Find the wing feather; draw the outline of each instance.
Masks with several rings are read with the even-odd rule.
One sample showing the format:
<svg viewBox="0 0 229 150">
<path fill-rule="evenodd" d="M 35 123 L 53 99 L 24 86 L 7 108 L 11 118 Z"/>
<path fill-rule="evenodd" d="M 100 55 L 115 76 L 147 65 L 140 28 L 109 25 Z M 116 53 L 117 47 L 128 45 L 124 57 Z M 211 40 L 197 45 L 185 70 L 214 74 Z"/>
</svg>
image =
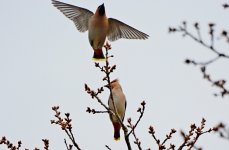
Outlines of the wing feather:
<svg viewBox="0 0 229 150">
<path fill-rule="evenodd" d="M 89 18 L 93 15 L 93 12 L 84 8 L 83 8 L 76 6 L 64 3 L 54 0 L 52 0 L 52 4 L 58 9 L 68 18 L 72 20 L 77 28 L 80 32 L 84 32 L 88 30 L 88 22 Z"/>
<path fill-rule="evenodd" d="M 109 41 L 113 41 L 117 40 L 121 38 L 130 39 L 146 39 L 150 36 L 146 34 L 126 24 L 118 20 L 111 18 L 108 19 L 109 23 L 109 30 L 107 36 Z"/>
</svg>

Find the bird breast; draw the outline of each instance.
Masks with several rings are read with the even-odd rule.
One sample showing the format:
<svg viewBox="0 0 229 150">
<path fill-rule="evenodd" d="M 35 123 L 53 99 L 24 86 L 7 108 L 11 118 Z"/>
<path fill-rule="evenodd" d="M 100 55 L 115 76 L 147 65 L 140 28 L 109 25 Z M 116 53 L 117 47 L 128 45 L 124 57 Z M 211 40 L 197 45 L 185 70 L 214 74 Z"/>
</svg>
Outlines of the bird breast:
<svg viewBox="0 0 229 150">
<path fill-rule="evenodd" d="M 88 32 L 89 36 L 89 42 L 93 45 L 91 45 L 94 49 L 101 48 L 103 47 L 106 37 L 108 30 L 108 19 L 104 16 L 92 16 L 89 20 Z"/>
<path fill-rule="evenodd" d="M 125 111 L 125 100 L 126 102 L 125 96 L 121 91 L 119 92 L 114 91 L 112 92 L 113 94 L 113 98 L 115 106 L 116 106 L 117 112 L 119 114 L 121 121 L 124 117 Z M 113 103 L 112 102 L 112 101 L 110 97 L 108 104 L 109 102 L 109 106 L 112 111 L 114 111 Z M 118 121 L 116 117 L 112 116 L 112 120 L 114 121 Z"/>
</svg>

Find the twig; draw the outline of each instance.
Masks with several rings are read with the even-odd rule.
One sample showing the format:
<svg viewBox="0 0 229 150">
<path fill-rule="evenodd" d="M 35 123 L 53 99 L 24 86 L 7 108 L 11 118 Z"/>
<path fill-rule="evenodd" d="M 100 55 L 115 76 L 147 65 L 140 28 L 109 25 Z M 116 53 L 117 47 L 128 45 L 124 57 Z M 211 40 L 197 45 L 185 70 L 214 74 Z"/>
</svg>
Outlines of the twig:
<svg viewBox="0 0 229 150">
<path fill-rule="evenodd" d="M 158 146 L 158 148 L 159 150 L 163 150 L 167 148 L 166 147 L 165 145 L 168 140 L 171 139 L 173 134 L 177 132 L 176 131 L 175 129 L 171 129 L 170 133 L 166 135 L 166 137 L 163 141 L 162 143 L 155 135 L 155 131 L 153 127 L 151 125 L 149 128 L 149 132 L 152 136 Z M 171 150 L 169 149 L 174 150 L 175 149 L 175 145 L 174 144 L 170 144 L 170 147 L 166 149 Z"/>
<path fill-rule="evenodd" d="M 185 146 L 187 150 L 196 149 L 202 149 L 195 145 L 196 143 L 203 134 L 209 133 L 213 131 L 220 133 L 219 130 L 225 127 L 224 126 L 223 124 L 220 124 L 214 127 L 204 131 L 206 121 L 203 117 L 202 119 L 201 124 L 198 128 L 195 124 L 191 124 L 190 127 L 190 129 L 188 133 L 189 134 L 186 134 L 182 131 L 180 131 L 181 135 L 183 138 L 183 142 L 178 146 L 177 150 L 181 150 L 185 148 Z M 170 133 L 166 135 L 166 138 L 161 142 L 155 135 L 155 131 L 153 127 L 151 125 L 149 128 L 149 132 L 152 136 L 154 140 L 158 146 L 158 150 L 166 150 L 164 149 L 171 150 L 175 150 L 175 146 L 176 147 L 174 144 L 170 144 L 170 145 L 167 149 L 166 145 L 165 145 L 168 140 L 171 139 L 173 134 L 177 132 L 176 131 L 175 129 L 171 129 Z"/>
<path fill-rule="evenodd" d="M 146 104 L 144 100 L 141 104 L 142 108 L 140 106 L 137 111 L 138 113 L 139 111 L 140 115 L 136 123 L 133 125 L 131 121 L 131 118 L 128 118 L 127 120 L 129 124 L 127 127 L 129 127 L 131 129 L 127 136 L 130 136 L 131 132 L 133 135 L 135 140 L 134 142 L 138 147 L 139 150 L 142 150 L 141 145 L 141 140 L 140 142 L 139 138 L 137 138 L 135 131 L 135 129 L 143 116 L 145 109 L 145 104 Z"/>
<path fill-rule="evenodd" d="M 209 133 L 215 130 L 212 129 L 214 128 L 209 128 L 208 130 L 204 131 L 203 131 L 205 127 L 205 122 L 207 121 L 203 118 L 201 122 L 201 125 L 198 127 L 197 128 L 195 124 L 192 124 L 190 127 L 189 134 L 186 135 L 182 130 L 181 133 L 181 134 L 184 139 L 183 143 L 179 146 L 178 150 L 182 150 L 185 147 L 187 147 L 187 150 L 191 150 L 195 145 L 195 144 L 201 135 L 206 134 L 204 133 Z"/>
<path fill-rule="evenodd" d="M 201 71 L 203 74 L 204 79 L 206 79 L 212 83 L 212 84 L 221 89 L 221 96 L 224 97 L 225 95 L 229 95 L 229 90 L 227 90 L 225 86 L 226 80 L 222 80 L 214 81 L 210 78 L 210 75 L 203 71 L 201 70 L 206 70 L 206 67 L 211 64 L 215 62 L 221 58 L 224 58 L 229 59 L 229 55 L 219 52 L 214 46 L 214 28 L 215 24 L 213 23 L 209 23 L 209 30 L 210 40 L 210 44 L 208 44 L 202 40 L 202 36 L 201 36 L 199 24 L 197 22 L 194 24 L 194 28 L 195 28 L 197 32 L 197 36 L 193 35 L 192 33 L 187 30 L 187 23 L 185 22 L 182 23 L 184 24 L 178 27 L 179 28 L 169 27 L 169 33 L 179 32 L 183 33 L 183 36 L 187 36 L 189 37 L 198 43 L 210 50 L 216 55 L 215 57 L 204 62 L 198 62 L 194 60 L 188 59 L 185 60 L 185 63 L 188 64 L 192 64 L 196 66 L 200 66 Z M 222 36 L 226 38 L 228 43 L 229 43 L 229 37 L 227 31 L 223 30 L 221 34 Z M 213 94 L 216 96 L 218 96 L 218 94 Z M 220 82 L 223 81 L 225 82 Z"/>
<path fill-rule="evenodd" d="M 229 35 L 227 31 L 225 30 L 223 30 L 221 34 L 223 38 L 224 37 L 225 38 L 227 43 L 229 43 Z"/>
<path fill-rule="evenodd" d="M 114 113 L 116 117 L 121 125 L 124 132 L 126 144 L 127 144 L 128 150 L 129 150 L 133 149 L 131 147 L 131 145 L 129 141 L 128 130 L 126 126 L 124 125 L 117 112 L 117 110 L 116 105 L 115 105 L 112 91 L 111 86 L 110 76 L 109 76 L 112 71 L 113 73 L 113 71 L 116 67 L 116 65 L 115 65 L 111 67 L 110 68 L 108 59 L 111 57 L 112 57 L 114 56 L 109 56 L 108 54 L 108 50 L 112 49 L 111 48 L 111 45 L 107 42 L 105 46 L 104 46 L 106 49 L 106 60 L 105 73 L 106 75 L 105 80 L 108 82 L 110 94 L 110 97 L 114 107 Z"/>
<path fill-rule="evenodd" d="M 53 108 L 52 106 L 52 110 L 55 112 L 55 116 L 56 120 L 51 120 L 51 124 L 56 124 L 60 126 L 63 131 L 64 129 L 65 133 L 66 133 L 73 144 L 75 148 L 77 148 L 78 150 L 82 150 L 81 149 L 77 143 L 76 142 L 74 136 L 72 132 L 72 127 L 71 123 L 72 119 L 70 119 L 70 113 L 65 113 L 65 118 L 63 118 L 59 115 L 61 115 L 61 112 L 59 110 L 59 106 L 54 106 Z"/>
<path fill-rule="evenodd" d="M 140 115 L 137 121 L 133 127 L 131 127 L 131 131 L 128 133 L 128 136 L 132 133 L 137 126 L 143 116 L 145 109 L 145 104 L 146 104 L 144 100 L 141 104 L 142 108 L 139 107 L 137 111 L 138 113 L 139 111 Z"/>
<path fill-rule="evenodd" d="M 42 139 L 42 140 L 44 144 L 44 149 L 47 150 L 49 149 L 49 140 L 47 139 Z"/>
<path fill-rule="evenodd" d="M 193 61 L 195 60 L 186 59 L 185 62 L 187 64 L 192 64 L 196 66 L 196 65 L 200 65 L 200 70 L 202 74 L 204 79 L 211 83 L 213 85 L 221 89 L 220 94 L 223 98 L 225 95 L 229 95 L 229 91 L 225 86 L 226 82 L 227 81 L 223 79 L 219 80 L 214 80 L 210 77 L 212 76 L 206 72 L 207 68 L 206 66 L 216 59 L 219 59 L 219 57 L 217 57 L 208 62 L 203 63 L 197 62 Z M 219 94 L 215 93 L 214 96 L 219 96 Z"/>
<path fill-rule="evenodd" d="M 142 150 L 141 145 L 141 140 L 140 142 L 139 137 L 138 139 L 135 133 L 135 131 L 134 129 L 132 133 L 135 139 L 134 143 L 137 145 L 139 150 Z"/>
<path fill-rule="evenodd" d="M 66 146 L 67 150 L 72 150 L 73 145 L 69 144 L 68 146 L 66 139 L 64 139 L 64 142 Z"/>
<path fill-rule="evenodd" d="M 225 86 L 226 80 L 222 79 L 220 80 L 216 80 L 216 81 L 211 78 L 210 74 L 206 73 L 206 66 L 205 68 L 204 66 L 200 68 L 201 71 L 203 75 L 203 78 L 210 82 L 213 85 L 221 89 L 220 95 L 223 97 L 226 95 L 229 95 L 229 91 L 228 88 L 227 90 Z M 218 94 L 216 93 L 213 95 L 218 96 Z"/>
<path fill-rule="evenodd" d="M 111 148 L 107 145 L 104 146 L 109 150 L 111 150 Z"/>
<path fill-rule="evenodd" d="M 198 33 L 198 37 L 194 36 L 192 33 L 187 30 L 187 27 L 186 22 L 183 22 L 183 26 L 179 26 L 179 28 L 169 27 L 169 33 L 179 32 L 183 33 L 183 36 L 187 36 L 189 37 L 198 43 L 210 50 L 220 57 L 229 59 L 229 55 L 223 54 L 225 53 L 221 53 L 216 49 L 214 47 L 214 31 L 213 27 L 216 26 L 212 23 L 209 23 L 209 34 L 211 38 L 211 43 L 210 45 L 206 43 L 202 40 L 201 35 L 200 37 L 199 25 L 196 25 L 199 23 L 195 23 L 194 26 Z"/>
<path fill-rule="evenodd" d="M 196 66 L 202 66 L 200 67 L 205 66 L 207 66 L 214 62 L 220 58 L 221 57 L 217 56 L 207 61 L 203 62 L 197 62 L 193 60 L 189 59 L 186 59 L 185 62 L 186 64 L 190 64 L 190 63 Z"/>
<path fill-rule="evenodd" d="M 16 147 L 13 143 L 11 143 L 4 135 L 0 140 L 0 146 L 2 144 L 6 145 L 8 149 L 13 150 L 19 150 L 21 148 L 22 142 L 20 141 L 19 140 Z"/>
<path fill-rule="evenodd" d="M 97 111 L 94 109 L 92 109 L 89 107 L 88 106 L 86 112 L 94 114 L 99 113 L 109 113 L 109 111 Z"/>
<path fill-rule="evenodd" d="M 131 130 L 132 135 L 133 134 L 135 141 L 133 142 L 137 145 L 139 150 L 142 150 L 141 145 L 141 140 L 140 142 L 139 138 L 137 138 L 135 131 L 134 126 L 131 121 L 131 118 L 128 118 L 127 120 L 129 124 L 127 127 L 129 127 Z M 129 133 L 128 137 L 130 135 Z"/>
<path fill-rule="evenodd" d="M 219 123 L 218 125 L 213 128 L 214 131 L 219 134 L 220 137 L 224 139 L 229 140 L 229 128 L 226 128 L 226 125 L 223 123 Z"/>
<path fill-rule="evenodd" d="M 85 84 L 85 91 L 89 94 L 91 95 L 92 99 L 96 98 L 96 99 L 110 114 L 115 115 L 121 125 L 124 132 L 126 144 L 127 144 L 128 150 L 132 150 L 131 145 L 129 141 L 128 130 L 126 126 L 124 125 L 117 112 L 116 105 L 114 104 L 113 95 L 111 88 L 110 73 L 111 73 L 116 69 L 116 65 L 113 65 L 112 68 L 109 64 L 109 61 L 108 61 L 110 57 L 113 57 L 113 55 L 109 56 L 108 52 L 111 48 L 111 45 L 107 43 L 106 44 L 104 47 L 105 47 L 106 51 L 105 60 L 106 58 L 105 66 L 101 67 L 99 63 L 95 63 L 95 67 L 98 67 L 101 71 L 105 73 L 105 78 L 104 76 L 103 81 L 107 81 L 108 88 L 110 93 L 110 97 L 112 101 L 114 107 L 114 111 L 110 110 L 102 101 L 98 96 L 103 90 L 103 88 L 102 87 L 97 90 L 97 92 L 91 90 L 87 84 Z"/>
<path fill-rule="evenodd" d="M 110 68 L 108 59 L 111 57 L 112 57 L 114 56 L 109 56 L 108 54 L 108 50 L 112 49 L 111 48 L 111 47 L 107 42 L 105 46 L 106 50 L 106 64 L 104 68 L 105 68 L 105 71 L 104 71 L 106 75 L 105 79 L 107 82 L 109 87 L 110 97 L 112 101 L 114 108 L 114 112 L 116 117 L 121 125 L 123 130 L 126 136 L 127 134 L 125 133 L 129 131 L 128 130 L 123 123 L 117 112 L 117 110 L 116 105 L 115 105 L 112 91 L 111 86 L 110 73 L 114 70 L 111 68 L 116 68 L 116 66 L 111 67 Z"/>
<path fill-rule="evenodd" d="M 175 129 L 171 129 L 170 133 L 166 135 L 166 137 L 162 143 L 161 145 L 165 145 L 166 142 L 170 139 L 171 139 L 173 134 L 177 132 L 176 131 Z"/>
</svg>

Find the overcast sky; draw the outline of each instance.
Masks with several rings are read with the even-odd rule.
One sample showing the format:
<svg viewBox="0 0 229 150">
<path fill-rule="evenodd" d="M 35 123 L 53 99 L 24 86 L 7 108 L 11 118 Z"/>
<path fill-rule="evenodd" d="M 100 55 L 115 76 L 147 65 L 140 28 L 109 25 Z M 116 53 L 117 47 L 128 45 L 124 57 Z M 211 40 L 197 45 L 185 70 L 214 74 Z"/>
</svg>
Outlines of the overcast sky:
<svg viewBox="0 0 229 150">
<path fill-rule="evenodd" d="M 46 138 L 50 140 L 50 149 L 57 150 L 65 149 L 63 138 L 67 138 L 63 131 L 57 126 L 50 124 L 50 119 L 54 119 L 51 106 L 59 105 L 62 112 L 70 112 L 73 120 L 73 129 L 76 140 L 83 150 L 99 150 L 106 149 L 104 145 L 108 145 L 113 149 L 127 149 L 121 132 L 121 141 L 117 142 L 113 141 L 113 128 L 107 114 L 93 115 L 84 112 L 88 106 L 100 110 L 104 109 L 84 91 L 84 82 L 95 89 L 105 84 L 102 80 L 103 75 L 94 65 L 92 58 L 93 53 L 89 44 L 87 34 L 78 32 L 73 23 L 51 4 L 51 0 L 23 0 L 19 1 L 1 0 L 0 5 L 0 97 L 0 136 L 5 136 L 16 144 L 19 139 L 23 141 L 23 147 L 32 149 L 36 147 L 44 147 L 41 139 Z M 218 90 L 202 79 L 202 75 L 197 67 L 184 65 L 183 61 L 186 57 L 202 61 L 212 58 L 214 54 L 189 38 L 183 38 L 178 34 L 168 34 L 168 26 L 179 26 L 184 19 L 192 26 L 194 22 L 198 21 L 203 29 L 203 37 L 208 40 L 207 32 L 208 22 L 217 22 L 216 30 L 218 36 L 221 30 L 229 26 L 229 17 L 228 10 L 223 10 L 221 6 L 227 0 L 150 0 L 146 1 L 120 0 L 64 0 L 62 1 L 86 8 L 94 12 L 98 6 L 104 2 L 106 9 L 107 16 L 118 19 L 150 35 L 149 40 L 121 40 L 111 43 L 113 48 L 111 52 L 115 57 L 110 62 L 117 65 L 117 70 L 111 75 L 112 79 L 119 78 L 127 99 L 127 108 L 125 122 L 130 116 L 134 122 L 138 116 L 136 111 L 142 100 L 146 100 L 146 112 L 136 131 L 136 133 L 141 141 L 143 149 L 149 148 L 156 149 L 156 144 L 148 133 L 148 126 L 155 126 L 156 134 L 162 140 L 171 128 L 188 130 L 191 123 L 199 124 L 203 116 L 207 120 L 206 127 L 211 127 L 222 121 L 229 125 L 228 115 L 229 98 L 215 98 L 212 94 Z M 229 141 L 220 139 L 216 134 L 206 134 L 197 142 L 197 146 L 202 146 L 205 150 L 228 149 Z M 218 79 L 229 77 L 228 60 L 220 60 L 209 67 L 209 72 L 213 72 L 213 78 Z M 228 51 L 228 45 L 222 40 L 216 40 L 216 47 Z M 178 145 L 183 141 L 178 132 L 172 142 Z M 107 90 L 100 96 L 106 104 L 109 95 Z M 138 148 L 132 144 L 133 150 Z M 0 149 L 5 149 L 5 146 L 0 146 Z"/>
</svg>

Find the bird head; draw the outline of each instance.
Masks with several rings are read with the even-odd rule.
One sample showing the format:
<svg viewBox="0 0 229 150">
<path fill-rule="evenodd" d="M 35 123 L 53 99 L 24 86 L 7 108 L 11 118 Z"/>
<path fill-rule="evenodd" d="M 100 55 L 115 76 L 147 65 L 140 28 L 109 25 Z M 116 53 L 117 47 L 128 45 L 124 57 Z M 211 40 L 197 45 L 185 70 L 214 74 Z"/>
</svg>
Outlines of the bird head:
<svg viewBox="0 0 229 150">
<path fill-rule="evenodd" d="M 100 16 L 104 16 L 105 14 L 105 8 L 104 3 L 97 8 L 97 9 L 99 13 Z"/>
<path fill-rule="evenodd" d="M 121 84 L 120 86 L 119 81 L 120 80 L 116 79 L 112 81 L 111 82 L 111 89 L 117 88 L 121 88 Z M 107 85 L 104 86 L 108 88 L 109 88 L 109 87 L 108 83 Z"/>
</svg>

